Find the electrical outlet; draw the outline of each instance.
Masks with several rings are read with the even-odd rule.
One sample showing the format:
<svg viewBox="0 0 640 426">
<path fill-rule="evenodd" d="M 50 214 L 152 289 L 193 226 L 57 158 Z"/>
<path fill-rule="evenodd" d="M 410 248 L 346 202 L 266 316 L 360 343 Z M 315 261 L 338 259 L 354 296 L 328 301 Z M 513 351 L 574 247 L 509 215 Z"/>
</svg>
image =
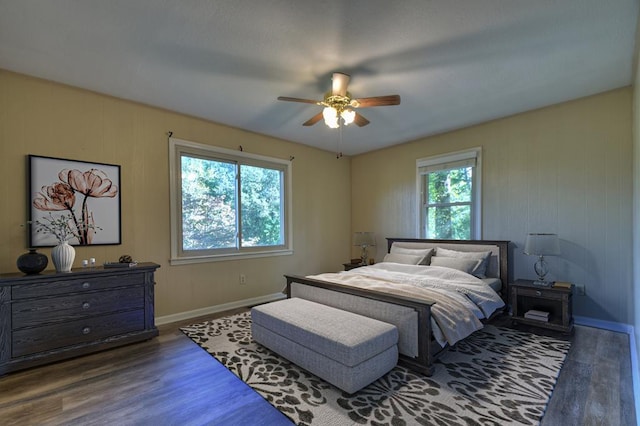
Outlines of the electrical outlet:
<svg viewBox="0 0 640 426">
<path fill-rule="evenodd" d="M 246 275 L 244 274 L 240 274 L 239 277 L 239 282 L 241 285 L 245 285 L 246 283 Z"/>
<path fill-rule="evenodd" d="M 585 286 L 583 285 L 576 285 L 576 290 L 578 295 L 581 296 L 585 296 L 586 294 Z"/>
</svg>

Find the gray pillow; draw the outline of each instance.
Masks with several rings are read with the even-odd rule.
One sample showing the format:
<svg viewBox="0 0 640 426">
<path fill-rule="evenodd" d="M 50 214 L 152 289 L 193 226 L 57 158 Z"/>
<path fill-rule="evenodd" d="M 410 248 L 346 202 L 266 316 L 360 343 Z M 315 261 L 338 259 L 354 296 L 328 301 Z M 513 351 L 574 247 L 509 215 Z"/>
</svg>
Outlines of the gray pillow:
<svg viewBox="0 0 640 426">
<path fill-rule="evenodd" d="M 491 251 L 483 252 L 465 252 L 446 249 L 437 246 L 436 253 L 436 257 L 441 257 L 460 258 L 467 259 L 480 260 L 481 261 L 476 268 L 472 271 L 472 275 L 481 278 L 486 278 L 486 269 L 491 255 Z"/>
<path fill-rule="evenodd" d="M 383 262 L 388 262 L 404 264 L 413 265 L 418 265 L 424 260 L 424 256 L 413 255 L 393 253 L 389 253 L 384 256 Z"/>
<path fill-rule="evenodd" d="M 438 256 L 434 256 L 431 260 L 431 266 L 439 266 L 446 267 L 462 271 L 471 274 L 481 261 L 481 260 L 468 259 L 451 257 Z"/>
<path fill-rule="evenodd" d="M 401 247 L 399 247 L 394 244 L 391 248 L 390 253 L 395 254 L 411 255 L 424 257 L 420 264 L 425 265 L 429 265 L 431 258 L 433 254 L 434 250 L 433 248 L 423 249 L 416 249 Z"/>
</svg>

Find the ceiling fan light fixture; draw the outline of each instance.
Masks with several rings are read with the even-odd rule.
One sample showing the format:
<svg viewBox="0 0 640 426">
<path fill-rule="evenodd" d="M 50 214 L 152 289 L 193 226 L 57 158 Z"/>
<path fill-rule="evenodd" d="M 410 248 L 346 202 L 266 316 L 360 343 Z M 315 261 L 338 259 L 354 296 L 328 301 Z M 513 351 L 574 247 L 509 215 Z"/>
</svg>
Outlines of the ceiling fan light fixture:
<svg viewBox="0 0 640 426">
<path fill-rule="evenodd" d="M 332 107 L 329 106 L 324 108 L 323 113 L 323 117 L 326 125 L 331 128 L 337 128 L 339 127 L 338 118 L 338 114 L 336 109 Z"/>
<path fill-rule="evenodd" d="M 326 93 L 322 101 L 317 101 L 309 99 L 298 98 L 279 96 L 277 100 L 313 104 L 324 107 L 323 111 L 316 114 L 308 120 L 303 123 L 303 126 L 311 126 L 324 119 L 325 124 L 330 128 L 335 129 L 340 128 L 341 123 L 346 126 L 354 122 L 359 128 L 367 125 L 371 122 L 353 109 L 383 106 L 400 105 L 400 95 L 394 95 L 378 96 L 354 99 L 351 94 L 347 89 L 350 78 L 347 74 L 335 72 L 332 78 L 332 90 Z"/>
<path fill-rule="evenodd" d="M 356 112 L 350 109 L 345 109 L 340 114 L 343 120 L 345 125 L 352 124 L 355 118 L 355 113 Z"/>
</svg>

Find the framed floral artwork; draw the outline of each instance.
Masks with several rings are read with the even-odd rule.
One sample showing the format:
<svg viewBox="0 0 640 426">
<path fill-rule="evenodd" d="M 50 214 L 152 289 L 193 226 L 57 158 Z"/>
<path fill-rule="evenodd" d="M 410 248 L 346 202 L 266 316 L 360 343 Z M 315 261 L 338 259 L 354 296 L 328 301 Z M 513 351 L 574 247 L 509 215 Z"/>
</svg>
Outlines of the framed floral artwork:
<svg viewBox="0 0 640 426">
<path fill-rule="evenodd" d="M 29 247 L 51 247 L 65 241 L 72 245 L 80 246 L 93 245 L 112 245 L 121 244 L 121 209 L 120 166 L 48 157 L 28 155 L 29 177 Z"/>
</svg>

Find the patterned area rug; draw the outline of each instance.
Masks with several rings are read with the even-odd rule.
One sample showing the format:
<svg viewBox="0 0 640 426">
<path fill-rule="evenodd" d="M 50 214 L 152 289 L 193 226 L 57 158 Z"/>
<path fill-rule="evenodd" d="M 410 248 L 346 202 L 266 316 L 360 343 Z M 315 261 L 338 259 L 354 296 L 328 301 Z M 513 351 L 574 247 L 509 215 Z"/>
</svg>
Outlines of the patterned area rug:
<svg viewBox="0 0 640 426">
<path fill-rule="evenodd" d="M 540 423 L 565 358 L 570 346 L 570 342 L 492 326 L 487 326 L 448 350 L 437 362 L 434 376 L 427 377 L 398 366 L 380 379 L 353 395 L 347 394 L 256 343 L 251 339 L 251 319 L 249 311 L 241 314 L 180 328 L 183 332 L 294 422 L 301 425 L 536 425 Z"/>
</svg>

